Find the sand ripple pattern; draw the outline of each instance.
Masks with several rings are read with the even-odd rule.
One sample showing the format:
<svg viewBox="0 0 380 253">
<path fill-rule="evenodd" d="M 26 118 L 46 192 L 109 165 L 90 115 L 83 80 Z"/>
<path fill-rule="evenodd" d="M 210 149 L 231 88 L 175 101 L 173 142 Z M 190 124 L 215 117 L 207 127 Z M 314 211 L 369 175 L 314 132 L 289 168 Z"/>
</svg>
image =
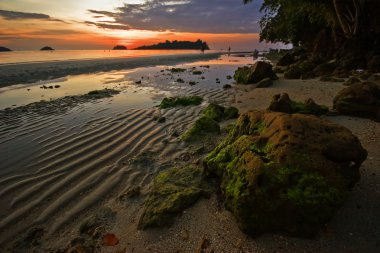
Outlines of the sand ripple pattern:
<svg viewBox="0 0 380 253">
<path fill-rule="evenodd" d="M 42 226 L 50 233 L 55 233 L 60 231 L 91 208 L 119 195 L 124 190 L 133 185 L 139 185 L 143 190 L 149 187 L 152 176 L 159 170 L 153 166 L 133 166 L 133 159 L 147 152 L 151 152 L 170 161 L 184 144 L 171 134 L 176 131 L 180 133 L 187 129 L 199 115 L 206 103 L 200 106 L 184 108 L 177 108 L 162 110 L 158 108 L 136 109 L 114 112 L 104 110 L 92 113 L 89 117 L 81 120 L 82 114 L 86 108 L 82 107 L 73 112 L 60 115 L 23 115 L 16 121 L 1 122 L 0 127 L 0 149 L 2 154 L 0 160 L 0 245 L 34 225 Z M 206 101 L 232 101 L 233 91 L 218 89 L 203 90 L 190 89 L 183 92 L 187 94 L 203 96 Z M 154 119 L 158 115 L 166 117 L 166 123 L 159 123 Z M 14 156 L 15 152 L 19 152 L 20 156 Z"/>
</svg>

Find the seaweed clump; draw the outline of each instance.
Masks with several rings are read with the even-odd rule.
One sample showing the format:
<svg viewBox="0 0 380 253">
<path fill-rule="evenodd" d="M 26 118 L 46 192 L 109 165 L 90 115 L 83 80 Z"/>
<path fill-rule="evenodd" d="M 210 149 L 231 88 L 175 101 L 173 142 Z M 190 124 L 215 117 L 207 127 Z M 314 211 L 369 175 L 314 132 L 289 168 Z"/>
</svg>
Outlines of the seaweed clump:
<svg viewBox="0 0 380 253">
<path fill-rule="evenodd" d="M 204 160 L 205 174 L 216 176 L 220 179 L 220 188 L 227 208 L 232 211 L 237 220 L 239 227 L 248 234 L 255 236 L 268 232 L 278 232 L 303 237 L 310 237 L 316 234 L 342 204 L 350 189 L 359 179 L 359 168 L 362 162 L 366 159 L 367 153 L 358 140 L 348 129 L 311 115 L 293 114 L 265 111 L 252 111 L 240 116 L 236 124 L 224 141 L 209 154 Z"/>
<path fill-rule="evenodd" d="M 239 117 L 238 116 L 238 109 L 234 107 L 230 107 L 226 108 L 216 104 L 212 103 L 202 111 L 202 115 L 193 125 L 192 127 L 181 136 L 182 140 L 187 141 L 192 141 L 197 140 L 207 134 L 217 133 L 216 134 L 220 133 L 220 127 L 218 123 L 219 122 Z"/>
<path fill-rule="evenodd" d="M 145 229 L 151 227 L 161 227 L 170 225 L 173 221 L 176 215 L 180 214 L 185 209 L 189 207 L 197 201 L 200 197 L 209 195 L 211 188 L 206 185 L 204 181 L 203 170 L 200 168 L 192 166 L 188 166 L 181 168 L 172 168 L 161 172 L 155 177 L 152 189 L 147 199 L 144 204 L 144 210 L 138 225 L 139 229 Z"/>
<path fill-rule="evenodd" d="M 186 97 L 170 97 L 164 98 L 162 102 L 160 103 L 159 107 L 162 109 L 170 108 L 180 106 L 200 105 L 202 103 L 203 99 L 202 97 L 196 96 L 190 96 Z"/>
</svg>

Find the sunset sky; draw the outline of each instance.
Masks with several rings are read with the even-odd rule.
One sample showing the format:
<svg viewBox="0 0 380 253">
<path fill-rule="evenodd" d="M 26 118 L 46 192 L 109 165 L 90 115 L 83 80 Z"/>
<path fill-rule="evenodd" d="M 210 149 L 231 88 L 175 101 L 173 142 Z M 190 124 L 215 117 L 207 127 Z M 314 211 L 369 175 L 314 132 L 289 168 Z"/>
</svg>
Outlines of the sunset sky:
<svg viewBox="0 0 380 253">
<path fill-rule="evenodd" d="M 265 49 L 272 46 L 264 43 L 258 44 L 259 20 L 261 15 L 258 10 L 262 1 L 258 0 L 249 5 L 243 5 L 241 0 L 102 0 L 0 0 L 0 46 L 5 46 L 15 50 L 34 50 L 46 45 L 59 49 L 108 49 L 117 44 L 127 45 L 130 49 L 140 45 L 153 44 L 167 40 L 194 40 L 201 39 L 207 41 L 212 49 L 226 48 L 230 46 L 236 50 L 242 50 Z"/>
</svg>

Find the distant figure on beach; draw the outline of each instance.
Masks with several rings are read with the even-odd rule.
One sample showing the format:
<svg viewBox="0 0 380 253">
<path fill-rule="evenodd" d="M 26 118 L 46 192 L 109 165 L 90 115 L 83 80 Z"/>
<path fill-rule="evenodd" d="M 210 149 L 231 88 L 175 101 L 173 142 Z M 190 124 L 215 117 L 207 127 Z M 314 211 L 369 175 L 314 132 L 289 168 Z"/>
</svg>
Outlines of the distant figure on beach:
<svg viewBox="0 0 380 253">
<path fill-rule="evenodd" d="M 230 46 L 228 49 L 228 56 L 230 56 L 231 48 Z"/>
</svg>

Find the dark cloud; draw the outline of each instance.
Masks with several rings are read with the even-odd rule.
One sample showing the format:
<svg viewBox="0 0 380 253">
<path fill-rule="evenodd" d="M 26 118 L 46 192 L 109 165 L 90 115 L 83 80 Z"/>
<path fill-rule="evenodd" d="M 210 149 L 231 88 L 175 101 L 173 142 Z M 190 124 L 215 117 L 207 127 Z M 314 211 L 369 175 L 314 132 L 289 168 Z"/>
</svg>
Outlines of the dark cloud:
<svg viewBox="0 0 380 253">
<path fill-rule="evenodd" d="M 242 0 L 152 0 L 148 0 L 142 4 L 124 4 L 124 6 L 117 8 L 114 12 L 94 10 L 89 10 L 89 12 L 95 15 L 100 15 L 113 18 L 116 25 L 112 27 L 111 23 L 107 23 L 108 27 L 102 22 L 92 22 L 92 24 L 102 28 L 115 29 L 119 29 L 118 26 L 123 25 L 132 29 L 163 31 L 199 32 L 212 33 L 254 33 L 259 32 L 259 28 L 258 21 L 261 16 L 258 10 L 262 0 L 255 1 L 249 5 L 243 5 Z"/>
<path fill-rule="evenodd" d="M 52 18 L 48 15 L 39 13 L 32 13 L 20 12 L 4 10 L 0 10 L 0 17 L 1 17 L 7 20 L 12 20 L 31 19 L 36 19 L 52 21 L 64 22 L 64 21 L 57 19 Z"/>
<path fill-rule="evenodd" d="M 108 29 L 125 30 L 129 30 L 132 28 L 128 25 L 116 24 L 117 23 L 107 22 L 95 22 L 85 21 L 84 23 L 88 25 L 93 25 L 99 27 L 97 28 Z"/>
</svg>

